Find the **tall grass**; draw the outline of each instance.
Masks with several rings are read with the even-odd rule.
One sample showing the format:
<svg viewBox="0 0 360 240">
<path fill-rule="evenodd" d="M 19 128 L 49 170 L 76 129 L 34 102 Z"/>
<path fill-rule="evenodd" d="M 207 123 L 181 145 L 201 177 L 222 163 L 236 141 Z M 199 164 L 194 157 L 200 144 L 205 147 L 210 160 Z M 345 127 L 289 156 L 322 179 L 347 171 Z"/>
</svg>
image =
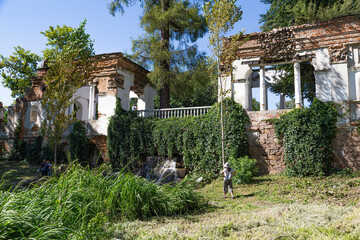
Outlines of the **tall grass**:
<svg viewBox="0 0 360 240">
<path fill-rule="evenodd" d="M 167 185 L 160 186 L 130 174 L 121 172 L 113 176 L 106 176 L 102 170 L 91 171 L 72 164 L 67 171 L 58 178 L 52 178 L 27 190 L 11 192 L 0 192 L 0 239 L 103 239 L 110 238 L 110 233 L 106 232 L 106 227 L 113 222 L 125 219 L 143 219 L 155 216 L 168 216 L 176 214 L 180 214 L 200 208 L 203 204 L 203 199 L 197 194 L 184 182 L 179 184 L 174 187 Z"/>
</svg>

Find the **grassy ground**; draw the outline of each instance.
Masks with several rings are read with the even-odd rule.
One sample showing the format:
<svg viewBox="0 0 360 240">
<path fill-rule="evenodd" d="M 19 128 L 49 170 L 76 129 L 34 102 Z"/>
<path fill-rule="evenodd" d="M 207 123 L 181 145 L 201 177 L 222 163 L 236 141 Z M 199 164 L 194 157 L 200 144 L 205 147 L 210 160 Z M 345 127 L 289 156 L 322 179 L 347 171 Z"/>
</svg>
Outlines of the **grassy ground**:
<svg viewBox="0 0 360 240">
<path fill-rule="evenodd" d="M 20 162 L 4 161 L 0 161 L 0 183 L 2 183 L 0 187 L 0 190 L 4 190 L 9 188 L 13 188 L 18 185 L 19 187 L 23 187 L 27 186 L 31 183 L 38 180 L 40 177 L 39 173 L 37 172 L 38 166 L 29 165 L 28 163 L 24 161 Z"/>
<path fill-rule="evenodd" d="M 352 175 L 336 175 L 324 178 L 290 178 L 282 176 L 265 176 L 257 178 L 254 184 L 235 186 L 235 199 L 228 198 L 222 199 L 222 181 L 218 180 L 198 190 L 209 200 L 210 206 L 205 212 L 181 217 L 154 218 L 148 221 L 134 221 L 119 224 L 115 226 L 116 238 L 121 239 L 360 239 L 360 206 L 359 202 L 360 184 L 360 178 L 358 174 Z"/>
<path fill-rule="evenodd" d="M 167 217 L 152 218 L 148 220 L 122 221 L 116 224 L 107 223 L 106 228 L 113 239 L 360 239 L 360 173 L 354 174 L 340 174 L 322 178 L 289 178 L 281 175 L 273 176 L 264 176 L 256 178 L 252 184 L 235 185 L 235 199 L 228 198 L 222 199 L 222 183 L 220 179 L 197 190 L 209 201 L 208 207 L 190 215 Z M 8 181 L 3 187 L 8 187 L 19 182 L 24 183 L 38 179 L 37 166 L 30 166 L 24 162 L 17 164 L 10 162 L 0 162 L 0 179 Z"/>
</svg>

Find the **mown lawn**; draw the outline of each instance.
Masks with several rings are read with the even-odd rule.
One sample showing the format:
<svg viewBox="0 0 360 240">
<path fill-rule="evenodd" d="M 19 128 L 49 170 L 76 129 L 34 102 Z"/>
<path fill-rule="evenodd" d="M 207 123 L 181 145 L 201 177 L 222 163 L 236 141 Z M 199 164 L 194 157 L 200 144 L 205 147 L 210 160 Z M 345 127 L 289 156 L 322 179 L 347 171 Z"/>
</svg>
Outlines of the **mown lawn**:
<svg viewBox="0 0 360 240">
<path fill-rule="evenodd" d="M 290 178 L 283 176 L 264 176 L 256 178 L 254 183 L 235 186 L 235 199 L 228 198 L 222 199 L 222 183 L 220 179 L 198 190 L 209 202 L 211 206 L 204 212 L 178 217 L 153 218 L 148 221 L 136 221 L 121 223 L 115 226 L 116 238 L 121 239 L 360 239 L 360 205 L 359 201 L 360 185 L 359 173 L 350 175 L 337 175 L 321 178 Z"/>
</svg>

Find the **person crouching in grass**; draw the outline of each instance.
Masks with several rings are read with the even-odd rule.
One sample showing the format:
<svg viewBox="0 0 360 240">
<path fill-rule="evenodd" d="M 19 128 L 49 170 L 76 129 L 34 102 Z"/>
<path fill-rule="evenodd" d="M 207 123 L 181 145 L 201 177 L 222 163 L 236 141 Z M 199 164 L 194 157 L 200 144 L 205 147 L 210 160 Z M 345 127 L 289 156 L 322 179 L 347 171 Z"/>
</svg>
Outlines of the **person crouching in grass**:
<svg viewBox="0 0 360 240">
<path fill-rule="evenodd" d="M 236 171 L 234 170 L 230 167 L 230 163 L 226 163 L 224 164 L 224 168 L 221 172 L 221 174 L 224 178 L 224 181 L 223 186 L 224 194 L 223 198 L 226 198 L 226 195 L 229 190 L 230 193 L 232 198 L 234 198 L 233 192 L 232 177 L 232 176 L 236 174 Z"/>
</svg>

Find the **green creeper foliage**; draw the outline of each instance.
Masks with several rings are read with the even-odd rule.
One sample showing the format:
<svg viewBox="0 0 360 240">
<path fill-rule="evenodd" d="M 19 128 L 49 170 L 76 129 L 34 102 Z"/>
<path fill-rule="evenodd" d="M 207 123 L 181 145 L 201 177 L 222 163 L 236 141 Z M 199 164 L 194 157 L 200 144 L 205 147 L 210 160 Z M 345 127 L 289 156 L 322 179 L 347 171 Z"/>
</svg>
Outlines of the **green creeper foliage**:
<svg viewBox="0 0 360 240">
<path fill-rule="evenodd" d="M 331 142 L 335 135 L 336 129 L 336 124 L 339 114 L 335 104 L 331 102 L 325 103 L 317 99 L 315 99 L 310 108 L 302 109 L 295 109 L 288 113 L 281 116 L 280 119 L 275 119 L 275 127 L 278 138 L 282 138 L 285 154 L 284 160 L 286 165 L 286 174 L 293 176 L 303 176 L 316 175 L 320 176 L 326 174 L 331 170 L 333 153 L 331 145 Z"/>
<path fill-rule="evenodd" d="M 73 125 L 72 131 L 69 135 L 68 140 L 69 138 L 70 152 L 71 158 L 75 160 L 75 159 L 79 161 L 80 163 L 85 164 L 89 163 L 90 156 L 91 152 L 91 146 L 92 148 L 91 142 L 87 139 L 85 131 L 85 128 L 80 121 L 76 121 Z"/>
<path fill-rule="evenodd" d="M 121 106 L 121 100 L 117 99 L 115 115 L 111 117 L 108 128 L 107 143 L 110 160 L 113 169 L 118 170 L 125 168 L 128 170 L 133 169 L 139 164 L 145 155 L 153 153 L 152 147 L 153 147 L 151 139 L 152 127 L 152 118 L 138 118 L 136 112 L 130 111 L 124 111 Z"/>
<path fill-rule="evenodd" d="M 31 80 L 36 74 L 37 63 L 41 60 L 41 57 L 29 51 L 18 46 L 14 48 L 14 52 L 12 56 L 6 57 L 0 55 L 0 73 L 2 78 L 3 78 L 2 82 L 4 86 L 8 88 L 12 91 L 11 94 L 12 97 L 24 97 L 26 88 L 31 85 Z"/>
<path fill-rule="evenodd" d="M 8 156 L 7 160 L 12 161 L 16 161 L 18 162 L 24 159 L 26 155 L 26 142 L 25 142 L 21 140 L 20 139 L 21 126 L 22 124 L 21 120 L 18 120 L 15 130 L 14 135 L 14 139 L 12 147 L 9 155 Z"/>
<path fill-rule="evenodd" d="M 42 147 L 43 137 L 40 135 L 36 137 L 34 142 L 30 145 L 27 151 L 26 158 L 27 162 L 32 163 L 30 164 L 35 164 L 37 165 L 41 163 L 42 159 Z"/>
<path fill-rule="evenodd" d="M 253 177 L 257 176 L 258 174 L 258 167 L 255 166 L 257 161 L 256 159 L 251 159 L 247 156 L 245 156 L 241 158 L 231 158 L 229 162 L 231 163 L 231 168 L 235 170 L 237 174 L 233 176 L 233 182 L 239 184 L 246 183 L 250 183 Z"/>
<path fill-rule="evenodd" d="M 155 154 L 172 157 L 179 156 L 183 158 L 184 165 L 188 170 L 202 174 L 212 178 L 216 176 L 222 167 L 221 154 L 220 113 L 219 104 L 215 104 L 209 112 L 205 115 L 195 117 L 162 119 L 142 118 L 138 118 L 134 112 L 124 112 L 111 118 L 108 130 L 108 141 L 109 155 L 113 168 L 117 169 L 125 167 L 132 169 L 138 165 L 145 156 Z M 248 144 L 245 126 L 250 121 L 241 106 L 228 98 L 224 102 L 225 109 L 224 113 L 225 131 L 225 148 L 226 158 L 238 158 L 246 155 L 248 151 Z"/>
</svg>

